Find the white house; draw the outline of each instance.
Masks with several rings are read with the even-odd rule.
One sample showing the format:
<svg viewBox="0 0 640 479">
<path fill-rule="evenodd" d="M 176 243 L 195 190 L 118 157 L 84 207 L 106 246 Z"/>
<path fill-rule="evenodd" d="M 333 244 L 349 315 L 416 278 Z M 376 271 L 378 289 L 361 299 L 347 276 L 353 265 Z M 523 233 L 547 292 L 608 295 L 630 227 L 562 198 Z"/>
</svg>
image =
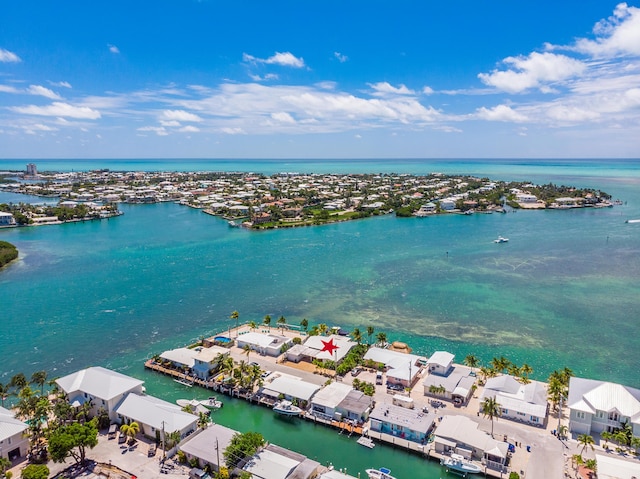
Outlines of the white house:
<svg viewBox="0 0 640 479">
<path fill-rule="evenodd" d="M 281 335 L 260 333 L 256 332 L 249 332 L 243 335 L 242 335 L 237 338 L 237 346 L 242 349 L 247 345 L 262 355 L 274 356 L 280 356 L 283 346 L 289 346 L 293 339 Z"/>
<path fill-rule="evenodd" d="M 143 381 L 125 375 L 102 367 L 90 367 L 55 380 L 73 407 L 78 407 L 88 401 L 92 405 L 91 414 L 96 415 L 99 409 L 104 408 L 108 413 L 111 420 L 114 421 L 118 418 L 115 409 L 119 402 L 129 393 L 143 394 Z"/>
<path fill-rule="evenodd" d="M 487 397 L 494 398 L 500 406 L 502 418 L 519 421 L 539 426 L 545 426 L 548 412 L 547 393 L 545 385 L 537 381 L 532 381 L 527 384 L 522 384 L 509 374 L 487 379 L 480 400 L 480 404 Z M 479 410 L 482 412 L 482 405 Z"/>
<path fill-rule="evenodd" d="M 471 375 L 471 369 L 461 366 L 454 366 L 447 375 L 429 374 L 423 380 L 424 395 L 453 401 L 457 404 L 464 404 L 469 400 L 474 390 L 474 386 L 476 377 Z"/>
<path fill-rule="evenodd" d="M 116 408 L 119 421 L 123 423 L 137 422 L 140 427 L 140 432 L 151 438 L 162 438 L 162 430 L 167 435 L 179 430 L 181 439 L 197 429 L 198 416 L 182 411 L 180 406 L 172 404 L 152 396 L 135 394 L 131 393 L 126 396 Z"/>
<path fill-rule="evenodd" d="M 436 453 L 445 454 L 454 452 L 463 456 L 468 459 L 483 460 L 488 467 L 498 470 L 502 470 L 506 462 L 509 447 L 508 443 L 493 439 L 490 434 L 478 429 L 478 424 L 470 418 L 460 415 L 444 415 L 436 429 L 433 442 Z"/>
<path fill-rule="evenodd" d="M 210 374 L 217 366 L 218 360 L 223 357 L 229 355 L 229 350 L 215 345 L 207 348 L 201 347 L 196 348 L 197 354 L 193 357 L 194 363 L 192 369 L 195 375 L 201 379 L 205 380 L 209 379 Z"/>
<path fill-rule="evenodd" d="M 419 356 L 377 347 L 370 347 L 362 359 L 369 360 L 385 365 L 388 384 L 401 384 L 402 386 L 409 387 L 413 385 L 419 376 L 423 359 Z"/>
<path fill-rule="evenodd" d="M 567 405 L 570 410 L 569 431 L 578 434 L 600 433 L 604 431 L 611 432 L 622 427 L 627 421 L 632 427 L 634 436 L 640 436 L 640 390 L 614 383 L 573 377 L 570 379 Z"/>
<path fill-rule="evenodd" d="M 430 374 L 437 374 L 442 376 L 446 376 L 451 370 L 453 366 L 453 362 L 455 355 L 451 353 L 443 351 L 435 351 L 427 361 L 426 365 Z"/>
<path fill-rule="evenodd" d="M 350 385 L 338 382 L 332 382 L 314 394 L 311 400 L 311 412 L 315 415 L 329 419 L 335 419 L 340 420 L 344 418 L 364 422 L 367 418 L 373 406 L 373 398 L 353 389 Z"/>
<path fill-rule="evenodd" d="M 185 454 L 188 461 L 195 459 L 199 467 L 203 468 L 208 465 L 212 470 L 217 471 L 220 465 L 225 466 L 223 453 L 235 434 L 239 434 L 239 432 L 218 424 L 211 424 L 205 429 L 197 432 L 187 437 L 184 441 L 180 443 L 179 448 Z"/>
<path fill-rule="evenodd" d="M 0 226 L 9 226 L 14 225 L 16 224 L 14 216 L 10 213 L 0 211 Z"/>
<path fill-rule="evenodd" d="M 273 444 L 269 444 L 246 461 L 242 468 L 243 470 L 248 472 L 254 477 L 258 477 L 262 479 L 308 479 L 316 476 L 320 470 L 325 469 L 317 462 L 309 459 L 305 456 L 283 448 Z"/>
<path fill-rule="evenodd" d="M 4 458 L 13 461 L 28 454 L 29 442 L 26 432 L 28 428 L 27 424 L 15 418 L 14 413 L 4 407 L 0 407 L 0 458 Z"/>
<path fill-rule="evenodd" d="M 269 376 L 259 392 L 264 395 L 276 399 L 282 396 L 286 399 L 291 400 L 296 399 L 303 408 L 308 403 L 314 395 L 322 386 L 307 382 L 297 377 L 283 373 L 276 372 Z"/>
<path fill-rule="evenodd" d="M 423 413 L 422 411 L 389 404 L 377 404 L 370 416 L 370 431 L 389 435 L 421 444 L 426 444 L 429 435 L 433 428 L 437 416 L 433 413 Z"/>
<path fill-rule="evenodd" d="M 350 350 L 358 344 L 344 336 L 333 334 L 327 337 L 323 336 L 309 336 L 303 344 L 293 346 L 287 352 L 287 359 L 294 362 L 305 361 L 310 362 L 315 359 L 320 360 L 328 360 L 340 363 Z"/>
</svg>

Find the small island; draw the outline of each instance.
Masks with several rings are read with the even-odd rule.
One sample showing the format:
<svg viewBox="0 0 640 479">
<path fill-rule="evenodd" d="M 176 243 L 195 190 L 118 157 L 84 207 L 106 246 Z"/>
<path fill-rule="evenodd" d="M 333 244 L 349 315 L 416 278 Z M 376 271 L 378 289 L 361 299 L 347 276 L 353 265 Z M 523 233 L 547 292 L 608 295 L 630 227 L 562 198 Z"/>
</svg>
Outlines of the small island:
<svg viewBox="0 0 640 479">
<path fill-rule="evenodd" d="M 153 203 L 169 201 L 199 209 L 208 214 L 224 218 L 232 226 L 241 226 L 252 229 L 265 229 L 326 224 L 394 213 L 397 217 L 424 217 L 441 214 L 503 213 L 519 209 L 558 209 L 611 207 L 620 201 L 612 202 L 609 194 L 600 190 L 553 184 L 537 185 L 527 181 L 499 181 L 467 175 L 449 175 L 438 173 L 423 175 L 397 174 L 337 174 L 281 173 L 267 176 L 259 173 L 231 172 L 122 172 L 105 169 L 85 172 L 38 172 L 32 167 L 28 173 L 12 172 L 13 177 L 29 179 L 29 183 L 13 180 L 8 176 L 0 179 L 0 189 L 17 193 L 60 198 L 58 207 L 39 207 L 39 212 L 26 205 L 0 205 L 0 210 L 12 214 L 16 224 L 32 224 L 42 217 L 56 217 L 60 221 L 107 217 L 119 214 L 116 203 Z"/>
<path fill-rule="evenodd" d="M 1 268 L 18 258 L 18 251 L 14 244 L 4 241 L 0 241 L 0 268 Z"/>
</svg>

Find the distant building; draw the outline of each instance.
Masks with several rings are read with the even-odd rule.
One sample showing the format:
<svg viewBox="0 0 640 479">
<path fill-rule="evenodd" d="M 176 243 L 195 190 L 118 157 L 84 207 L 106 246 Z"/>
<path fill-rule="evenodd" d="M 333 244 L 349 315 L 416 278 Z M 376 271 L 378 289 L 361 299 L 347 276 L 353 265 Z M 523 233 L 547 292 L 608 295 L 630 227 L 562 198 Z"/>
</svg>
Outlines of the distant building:
<svg viewBox="0 0 640 479">
<path fill-rule="evenodd" d="M 242 469 L 250 473 L 253 477 L 257 477 L 265 479 L 309 479 L 317 476 L 319 472 L 325 469 L 321 464 L 302 455 L 273 444 L 269 444 L 243 463 Z"/>
<path fill-rule="evenodd" d="M 38 173 L 36 164 L 30 163 L 26 165 L 26 175 L 31 177 L 35 177 L 38 176 Z"/>
<path fill-rule="evenodd" d="M 494 398 L 501 408 L 501 418 L 509 419 L 540 426 L 546 425 L 548 409 L 547 392 L 544 384 L 537 381 L 532 381 L 527 384 L 522 384 L 509 374 L 487 379 L 483 392 L 480 398 L 480 402 L 489 397 Z M 479 410 L 482 412 L 482 405 Z"/>
<path fill-rule="evenodd" d="M 218 424 L 211 424 L 205 429 L 197 432 L 191 435 L 182 442 L 179 447 L 185 454 L 188 461 L 196 460 L 198 466 L 202 468 L 209 466 L 213 471 L 218 471 L 220 466 L 224 466 L 224 452 L 230 443 L 234 435 L 239 434 L 239 432 Z"/>
<path fill-rule="evenodd" d="M 436 415 L 433 413 L 424 413 L 419 410 L 406 408 L 401 406 L 386 404 L 380 404 L 375 407 L 370 416 L 370 431 L 381 433 L 422 444 L 426 444 L 428 438 L 434 426 Z"/>
</svg>

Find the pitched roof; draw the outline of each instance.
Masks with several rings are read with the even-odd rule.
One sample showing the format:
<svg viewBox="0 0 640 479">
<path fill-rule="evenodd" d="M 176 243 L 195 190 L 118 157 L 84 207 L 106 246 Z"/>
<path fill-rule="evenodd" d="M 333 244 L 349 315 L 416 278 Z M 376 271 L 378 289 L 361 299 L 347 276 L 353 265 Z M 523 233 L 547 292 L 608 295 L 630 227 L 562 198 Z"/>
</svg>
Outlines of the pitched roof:
<svg viewBox="0 0 640 479">
<path fill-rule="evenodd" d="M 14 413 L 9 410 L 5 409 L 4 407 L 0 407 L 0 442 L 5 440 L 28 429 L 28 425 L 19 420 L 15 418 Z"/>
<path fill-rule="evenodd" d="M 218 465 L 218 458 L 223 461 L 224 457 L 223 454 L 235 434 L 240 434 L 239 432 L 218 424 L 210 424 L 206 429 L 191 435 L 184 442 L 180 444 L 180 449 L 186 453 L 199 458 L 211 464 Z M 216 452 L 216 444 L 218 448 Z"/>
<path fill-rule="evenodd" d="M 570 378 L 568 404 L 569 408 L 587 412 L 594 414 L 597 411 L 607 411 L 617 410 L 621 415 L 629 417 L 636 423 L 640 417 L 640 390 L 615 383 L 574 377 Z"/>
<path fill-rule="evenodd" d="M 132 391 L 140 386 L 145 382 L 102 367 L 91 367 L 76 372 L 55 380 L 65 393 L 70 394 L 74 392 L 82 392 L 101 399 L 110 400 L 120 395 Z"/>
<path fill-rule="evenodd" d="M 181 431 L 190 425 L 197 423 L 198 417 L 192 414 L 182 411 L 180 407 L 152 396 L 144 396 L 132 393 L 129 393 L 116 408 L 116 412 L 137 422 L 148 425 L 158 430 L 164 429 L 168 434 L 175 431 Z"/>
</svg>

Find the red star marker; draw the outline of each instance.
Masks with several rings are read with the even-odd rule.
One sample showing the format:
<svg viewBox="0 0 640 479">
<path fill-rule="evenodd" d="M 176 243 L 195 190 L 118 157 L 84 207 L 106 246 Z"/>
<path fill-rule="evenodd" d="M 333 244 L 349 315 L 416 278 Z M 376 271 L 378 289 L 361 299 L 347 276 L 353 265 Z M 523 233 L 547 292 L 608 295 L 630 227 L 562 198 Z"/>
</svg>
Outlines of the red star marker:
<svg viewBox="0 0 640 479">
<path fill-rule="evenodd" d="M 323 344 L 323 348 L 322 348 L 321 352 L 327 351 L 331 356 L 335 350 L 339 349 L 339 347 L 333 343 L 333 339 L 331 339 L 328 341 L 320 340 Z"/>
</svg>

